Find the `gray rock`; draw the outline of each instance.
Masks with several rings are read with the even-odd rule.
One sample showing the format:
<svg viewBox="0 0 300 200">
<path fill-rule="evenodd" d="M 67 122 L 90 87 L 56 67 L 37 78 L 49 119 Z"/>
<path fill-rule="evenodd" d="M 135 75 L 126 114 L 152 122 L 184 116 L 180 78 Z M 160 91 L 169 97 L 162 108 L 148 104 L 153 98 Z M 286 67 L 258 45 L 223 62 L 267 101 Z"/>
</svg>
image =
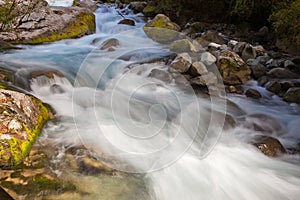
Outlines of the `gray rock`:
<svg viewBox="0 0 300 200">
<path fill-rule="evenodd" d="M 170 65 L 169 67 L 169 71 L 172 72 L 184 73 L 188 71 L 191 65 L 192 61 L 192 60 L 189 54 L 187 53 L 182 53 L 181 55 L 180 53 Z"/>
<path fill-rule="evenodd" d="M 288 102 L 300 103 L 300 87 L 294 87 L 292 88 L 291 88 L 284 94 L 283 99 Z"/>
<path fill-rule="evenodd" d="M 275 68 L 271 70 L 267 73 L 268 76 L 272 78 L 289 79 L 299 78 L 300 77 L 299 75 L 292 72 L 284 68 Z"/>
<path fill-rule="evenodd" d="M 216 62 L 217 60 L 215 56 L 208 52 L 205 52 L 201 54 L 201 62 L 202 62 L 206 65 L 210 65 Z"/>
<path fill-rule="evenodd" d="M 247 90 L 245 94 L 247 97 L 255 99 L 258 99 L 262 97 L 259 91 L 258 91 L 254 89 L 251 89 L 251 88 Z"/>
<path fill-rule="evenodd" d="M 192 77 L 194 77 L 206 74 L 207 72 L 208 74 L 208 71 L 205 64 L 200 61 L 198 62 L 199 61 L 195 62 L 191 65 L 191 66 L 188 72 Z"/>
<path fill-rule="evenodd" d="M 266 67 L 263 65 L 259 63 L 257 64 L 252 63 L 254 64 L 250 65 L 250 68 L 252 72 L 252 76 L 256 79 L 257 79 L 265 75 L 266 73 Z"/>
<path fill-rule="evenodd" d="M 170 50 L 177 53 L 191 52 L 195 52 L 197 51 L 194 45 L 187 39 L 180 39 L 182 40 L 177 40 L 172 43 L 170 47 Z"/>
<path fill-rule="evenodd" d="M 210 73 L 200 76 L 196 77 L 190 80 L 191 84 L 199 85 L 201 86 L 216 85 L 218 82 L 218 80 L 215 74 L 211 72 L 208 72 Z"/>
<path fill-rule="evenodd" d="M 245 47 L 247 43 L 245 42 L 239 42 L 233 47 L 233 51 L 238 54 L 241 54 Z"/>
</svg>

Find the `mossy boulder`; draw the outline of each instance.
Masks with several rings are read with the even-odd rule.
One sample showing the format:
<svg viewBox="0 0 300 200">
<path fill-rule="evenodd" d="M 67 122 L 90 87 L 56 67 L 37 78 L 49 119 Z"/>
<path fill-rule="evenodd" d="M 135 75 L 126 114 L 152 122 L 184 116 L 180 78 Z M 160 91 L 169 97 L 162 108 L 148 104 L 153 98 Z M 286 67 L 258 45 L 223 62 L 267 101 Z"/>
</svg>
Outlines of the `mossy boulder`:
<svg viewBox="0 0 300 200">
<path fill-rule="evenodd" d="M 0 98 L 1 96 L 0 105 L 0 166 L 4 166 L 7 167 L 15 165 L 22 161 L 26 156 L 31 148 L 32 145 L 38 137 L 44 124 L 50 119 L 50 113 L 47 107 L 38 99 L 32 96 L 17 92 L 8 90 L 0 89 Z"/>
<path fill-rule="evenodd" d="M 224 83 L 232 85 L 237 85 L 246 83 L 247 81 L 251 79 L 250 74 L 251 76 L 251 71 L 250 69 L 238 54 L 235 53 L 227 50 L 224 50 L 220 52 L 217 62 L 217 66 L 223 79 Z"/>
<path fill-rule="evenodd" d="M 181 30 L 180 29 L 180 28 L 177 24 L 173 22 L 166 16 L 162 14 L 157 14 L 154 19 L 147 22 L 143 29 L 147 36 L 153 40 L 160 43 L 167 44 L 179 39 L 183 39 L 185 37 L 177 31 Z"/>
</svg>

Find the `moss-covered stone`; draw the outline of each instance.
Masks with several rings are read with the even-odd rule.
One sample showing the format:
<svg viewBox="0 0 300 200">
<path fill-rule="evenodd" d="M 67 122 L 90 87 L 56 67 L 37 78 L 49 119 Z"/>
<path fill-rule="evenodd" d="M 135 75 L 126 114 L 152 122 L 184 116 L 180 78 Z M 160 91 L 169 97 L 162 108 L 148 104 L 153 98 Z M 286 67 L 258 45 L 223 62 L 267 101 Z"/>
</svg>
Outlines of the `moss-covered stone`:
<svg viewBox="0 0 300 200">
<path fill-rule="evenodd" d="M 6 167 L 13 166 L 21 162 L 28 154 L 33 144 L 38 137 L 44 125 L 50 118 L 50 113 L 48 108 L 39 100 L 37 98 L 20 93 L 8 90 L 2 90 L 1 88 L 0 92 L 1 96 L 1 100 L 0 104 L 1 108 L 0 116 L 1 120 L 0 125 L 0 166 L 4 166 Z"/>
<path fill-rule="evenodd" d="M 81 13 L 77 16 L 77 20 L 71 23 L 65 28 L 61 31 L 53 32 L 46 35 L 41 35 L 32 39 L 33 40 L 27 41 L 19 41 L 13 43 L 32 44 L 42 44 L 42 43 L 58 41 L 63 39 L 78 38 L 88 34 L 94 33 L 96 29 L 95 18 L 94 14 L 90 13 Z"/>
</svg>

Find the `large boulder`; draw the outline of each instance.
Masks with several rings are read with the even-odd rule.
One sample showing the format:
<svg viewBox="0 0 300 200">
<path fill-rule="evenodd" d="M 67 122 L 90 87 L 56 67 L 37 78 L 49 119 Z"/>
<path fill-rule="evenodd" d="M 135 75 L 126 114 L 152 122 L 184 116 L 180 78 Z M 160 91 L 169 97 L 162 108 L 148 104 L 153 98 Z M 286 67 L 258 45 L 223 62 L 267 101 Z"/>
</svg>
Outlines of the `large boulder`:
<svg viewBox="0 0 300 200">
<path fill-rule="evenodd" d="M 159 14 L 155 16 L 155 18 L 147 22 L 143 29 L 147 36 L 153 40 L 160 43 L 170 43 L 176 40 L 185 38 L 184 37 L 184 36 L 178 32 L 180 29 L 179 25 L 173 22 L 166 16 L 162 14 Z"/>
<path fill-rule="evenodd" d="M 13 91 L 8 90 L 0 89 L 0 120 L 0 166 L 10 166 L 15 165 L 22 161 L 28 153 L 32 145 L 38 137 L 43 126 L 49 119 L 50 115 L 49 111 L 41 101 L 34 97 L 21 93 Z"/>
<path fill-rule="evenodd" d="M 228 84 L 233 85 L 243 84 L 249 80 L 250 80 L 250 77 L 251 71 L 244 61 L 243 61 L 239 55 L 233 52 L 226 50 L 222 50 L 224 51 L 221 51 L 218 57 L 217 64 L 217 66 L 223 79 L 224 83 Z"/>
<path fill-rule="evenodd" d="M 299 78 L 300 76 L 300 75 L 296 74 L 292 72 L 287 69 L 283 68 L 275 68 L 273 69 L 268 72 L 268 76 L 272 78 L 290 79 Z"/>
</svg>

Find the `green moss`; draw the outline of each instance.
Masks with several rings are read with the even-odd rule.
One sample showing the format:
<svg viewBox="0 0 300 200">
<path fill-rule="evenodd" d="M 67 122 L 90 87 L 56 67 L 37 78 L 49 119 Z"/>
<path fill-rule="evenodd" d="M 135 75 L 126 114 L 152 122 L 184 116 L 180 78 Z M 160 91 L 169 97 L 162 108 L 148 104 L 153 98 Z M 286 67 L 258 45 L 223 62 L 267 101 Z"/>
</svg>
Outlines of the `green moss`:
<svg viewBox="0 0 300 200">
<path fill-rule="evenodd" d="M 148 5 L 143 9 L 143 13 L 147 14 L 148 13 L 155 13 L 157 10 L 157 6 L 149 5 Z"/>
<path fill-rule="evenodd" d="M 35 38 L 29 41 L 20 41 L 16 43 L 29 44 L 38 44 L 57 41 L 64 39 L 77 38 L 84 36 L 84 35 L 94 33 L 96 29 L 95 21 L 95 17 L 94 14 L 90 13 L 82 13 L 80 14 L 79 14 L 76 21 L 68 25 L 64 30 L 56 32 L 51 33 L 48 35 L 42 35 Z"/>
<path fill-rule="evenodd" d="M 19 195 L 26 195 L 29 200 L 31 196 L 34 198 L 38 195 L 53 194 L 59 194 L 68 191 L 72 191 L 76 190 L 76 187 L 71 183 L 63 181 L 50 179 L 40 174 L 37 175 L 29 178 L 26 185 L 14 184 L 13 182 L 9 181 L 2 181 L 1 184 L 2 186 L 11 190 L 15 192 Z"/>
</svg>

